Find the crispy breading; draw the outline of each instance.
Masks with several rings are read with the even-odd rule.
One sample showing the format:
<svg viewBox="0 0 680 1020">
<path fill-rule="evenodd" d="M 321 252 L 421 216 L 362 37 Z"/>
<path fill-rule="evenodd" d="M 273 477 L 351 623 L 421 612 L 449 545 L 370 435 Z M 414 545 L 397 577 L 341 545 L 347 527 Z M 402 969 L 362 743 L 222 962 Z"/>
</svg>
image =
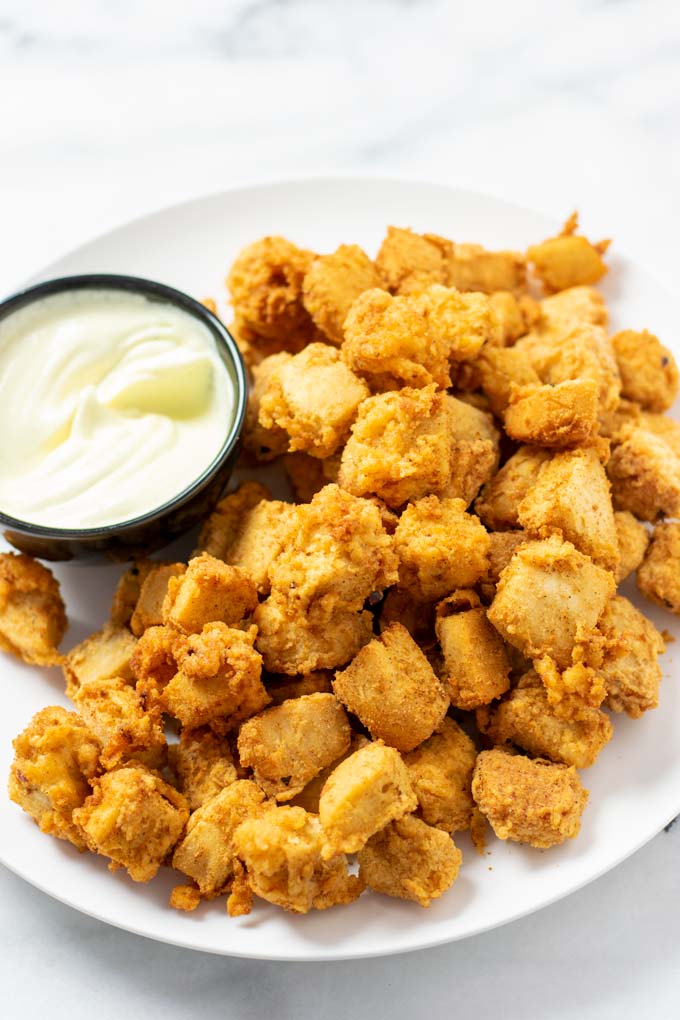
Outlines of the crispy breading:
<svg viewBox="0 0 680 1020">
<path fill-rule="evenodd" d="M 487 346 L 475 364 L 479 371 L 481 388 L 488 398 L 491 410 L 498 418 L 502 418 L 509 402 L 512 383 L 519 386 L 538 385 L 541 381 L 527 354 L 516 347 L 507 347 Z"/>
<path fill-rule="evenodd" d="M 332 693 L 331 679 L 333 673 L 329 670 L 322 669 L 313 671 L 297 677 L 281 676 L 277 677 L 267 676 L 265 682 L 273 705 L 279 705 L 292 698 L 299 698 L 306 695 L 321 693 Z"/>
<path fill-rule="evenodd" d="M 628 425 L 621 430 L 619 443 L 614 448 L 606 469 L 612 486 L 612 496 L 615 509 L 629 511 L 642 520 L 653 522 L 662 516 L 675 517 L 680 516 L 680 459 L 676 457 L 666 441 L 660 436 L 640 427 Z"/>
<path fill-rule="evenodd" d="M 91 791 L 90 784 L 99 773 L 99 743 L 78 715 L 58 706 L 49 706 L 36 713 L 27 727 L 13 742 L 15 756 L 10 769 L 8 790 L 10 798 L 30 815 L 43 832 L 71 842 L 81 851 L 87 849 L 81 833 L 72 818 L 73 811 L 84 803 Z"/>
<path fill-rule="evenodd" d="M 343 340 L 343 326 L 353 302 L 364 292 L 381 286 L 382 281 L 377 268 L 361 248 L 356 245 L 340 245 L 334 253 L 316 257 L 303 280 L 303 303 L 316 325 L 330 342 L 341 346 Z"/>
<path fill-rule="evenodd" d="M 176 778 L 178 787 L 187 799 L 192 812 L 236 781 L 238 776 L 231 751 L 226 740 L 217 736 L 207 727 L 195 729 L 182 729 L 178 743 L 170 745 L 168 749 L 169 763 Z"/>
<path fill-rule="evenodd" d="M 307 811 L 314 814 L 318 814 L 321 793 L 327 780 L 338 765 L 356 751 L 369 744 L 370 740 L 362 734 L 352 733 L 349 746 L 344 754 L 327 766 L 298 793 L 291 801 L 291 805 L 303 807 Z"/>
<path fill-rule="evenodd" d="M 491 251 L 478 244 L 464 243 L 466 244 L 454 244 L 452 250 L 447 253 L 447 284 L 463 291 L 478 291 L 490 294 L 499 291 L 520 291 L 526 286 L 526 260 L 521 253 L 513 251 Z"/>
<path fill-rule="evenodd" d="M 487 618 L 487 614 L 475 592 L 461 589 L 438 605 L 435 629 L 442 650 L 443 664 L 440 676 L 446 685 L 452 705 L 460 709 L 471 710 L 501 696 L 509 687 L 510 663 L 502 640 Z"/>
<path fill-rule="evenodd" d="M 452 362 L 464 362 L 475 358 L 486 343 L 498 344 L 501 339 L 501 325 L 490 300 L 484 293 L 464 293 L 454 287 L 445 287 L 435 284 L 412 298 L 411 303 L 415 310 L 425 318 L 430 346 L 435 345 L 445 353 Z"/>
<path fill-rule="evenodd" d="M 289 437 L 285 430 L 273 421 L 268 427 L 260 422 L 260 413 L 262 398 L 267 391 L 271 379 L 276 376 L 277 372 L 291 361 L 292 355 L 284 351 L 265 358 L 251 370 L 252 384 L 249 390 L 246 418 L 243 434 L 243 448 L 257 463 L 265 463 L 274 459 L 288 450 Z"/>
<path fill-rule="evenodd" d="M 593 244 L 583 236 L 575 234 L 578 227 L 578 218 L 575 212 L 565 224 L 560 234 L 530 247 L 527 252 L 527 259 L 532 263 L 534 272 L 543 284 L 547 292 L 560 291 L 577 286 L 594 284 L 608 271 L 602 257 L 609 246 L 610 241 L 603 241 Z"/>
<path fill-rule="evenodd" d="M 233 543 L 240 529 L 242 520 L 248 512 L 262 501 L 271 499 L 271 491 L 256 481 L 249 481 L 241 484 L 235 491 L 230 493 L 221 500 L 202 526 L 195 555 L 206 552 L 219 559 L 224 559 L 227 551 Z"/>
<path fill-rule="evenodd" d="M 629 511 L 615 511 L 614 518 L 619 548 L 619 564 L 616 573 L 616 580 L 618 585 L 641 566 L 650 541 L 650 535 L 642 522 L 638 521 Z"/>
<path fill-rule="evenodd" d="M 166 745 L 160 709 L 154 704 L 147 708 L 142 697 L 127 681 L 120 678 L 110 678 L 89 683 L 80 687 L 73 699 L 77 709 L 92 732 L 102 745 L 101 762 L 105 769 L 110 770 L 129 760 L 134 759 L 151 768 L 162 768 L 166 759 Z"/>
<path fill-rule="evenodd" d="M 468 506 L 477 495 L 480 489 L 497 471 L 499 460 L 499 435 L 491 415 L 467 402 L 447 394 L 445 400 L 449 438 L 450 474 L 447 482 L 438 494 L 443 497 L 462 499 Z"/>
<path fill-rule="evenodd" d="M 238 567 L 228 565 L 206 552 L 189 560 L 186 574 L 170 578 L 162 610 L 163 623 L 187 634 L 200 632 L 206 623 L 220 621 L 230 626 L 236 626 L 252 613 L 258 603 L 257 588 L 246 572 Z"/>
<path fill-rule="evenodd" d="M 60 665 L 64 660 L 58 649 L 67 627 L 66 613 L 58 582 L 49 569 L 29 556 L 12 553 L 0 553 L 0 650 L 9 652 L 28 663 L 45 666 Z"/>
<path fill-rule="evenodd" d="M 479 583 L 478 588 L 485 602 L 492 601 L 498 581 L 502 572 L 510 562 L 515 553 L 525 542 L 530 541 L 525 531 L 500 531 L 489 533 L 490 543 L 488 554 L 488 560 L 489 566 L 487 572 Z"/>
<path fill-rule="evenodd" d="M 244 572 L 252 581 L 260 593 L 267 594 L 270 590 L 269 570 L 272 563 L 285 547 L 291 530 L 297 519 L 294 505 L 277 500 L 262 499 L 255 505 L 245 510 L 234 527 L 229 542 L 225 541 L 222 547 L 222 558 L 228 563 Z"/>
<path fill-rule="evenodd" d="M 550 448 L 570 447 L 585 443 L 593 439 L 597 432 L 597 418 L 598 408 L 596 383 L 590 379 L 575 379 L 553 385 L 535 385 L 517 386 L 512 383 L 505 418 L 505 428 L 508 435 L 517 441 Z"/>
<path fill-rule="evenodd" d="M 659 414 L 647 412 L 639 412 L 639 424 L 645 429 L 663 439 L 676 457 L 680 460 L 680 422 L 663 414 Z M 638 405 L 630 405 L 636 407 Z"/>
<path fill-rule="evenodd" d="M 606 686 L 605 706 L 615 712 L 624 712 L 632 718 L 639 718 L 644 712 L 657 707 L 659 688 L 662 676 L 658 658 L 665 648 L 663 638 L 652 622 L 636 609 L 629 600 L 621 596 L 616 596 L 610 600 L 599 622 L 599 628 L 605 639 L 604 658 L 600 666 L 600 672 Z"/>
<path fill-rule="evenodd" d="M 621 376 L 623 396 L 637 403 L 647 411 L 659 413 L 668 410 L 673 404 L 678 394 L 680 383 L 680 377 L 674 356 L 668 348 L 661 344 L 657 337 L 648 331 L 625 330 L 614 335 L 612 341 Z"/>
<path fill-rule="evenodd" d="M 411 750 L 431 735 L 446 713 L 449 703 L 445 688 L 436 676 L 427 659 L 406 629 L 395 621 L 380 636 L 364 646 L 345 670 L 336 674 L 333 687 L 336 697 L 361 720 L 373 737 L 402 751 Z"/>
<path fill-rule="evenodd" d="M 527 295 L 523 295 L 519 298 L 513 293 L 507 290 L 498 290 L 489 294 L 490 303 L 495 313 L 500 327 L 499 346 L 510 346 L 520 337 L 524 335 L 538 323 L 541 312 L 539 303 Z"/>
<path fill-rule="evenodd" d="M 110 616 L 111 623 L 119 627 L 129 626 L 130 622 L 141 593 L 141 587 L 149 572 L 156 564 L 151 560 L 145 559 L 134 562 L 121 576 L 115 589 Z"/>
<path fill-rule="evenodd" d="M 433 234 L 420 235 L 410 230 L 390 226 L 376 258 L 375 264 L 386 286 L 390 291 L 401 294 L 416 293 L 434 283 L 447 284 L 448 270 L 447 260 L 453 249 L 452 242 Z"/>
<path fill-rule="evenodd" d="M 418 814 L 428 824 L 450 833 L 469 829 L 474 807 L 471 792 L 471 782 L 477 751 L 472 740 L 452 719 L 445 717 L 432 735 L 415 749 L 403 755 L 418 802 Z"/>
<path fill-rule="evenodd" d="M 137 680 L 136 688 L 149 707 L 157 703 L 163 690 L 177 673 L 179 656 L 187 647 L 187 637 L 170 627 L 158 626 L 147 629 L 137 643 L 129 660 L 131 673 Z"/>
<path fill-rule="evenodd" d="M 533 329 L 532 334 L 539 334 L 543 340 L 558 342 L 572 331 L 575 326 L 585 324 L 600 326 L 606 326 L 608 322 L 608 311 L 602 294 L 593 287 L 581 285 L 565 289 L 543 299 L 539 304 L 539 318 Z"/>
<path fill-rule="evenodd" d="M 680 523 L 667 521 L 657 524 L 654 530 L 649 548 L 637 575 L 637 582 L 639 590 L 654 603 L 676 614 L 680 614 Z"/>
<path fill-rule="evenodd" d="M 594 631 L 586 640 L 577 642 L 572 652 L 572 664 L 564 666 L 559 666 L 550 655 L 544 654 L 534 659 L 533 665 L 544 686 L 549 706 L 558 717 L 567 720 L 579 720 L 588 719 L 592 709 L 598 709 L 605 699 L 607 691 L 605 680 L 600 668 L 602 659 L 602 642 L 600 632 Z"/>
<path fill-rule="evenodd" d="M 577 835 L 580 829 L 580 819 L 588 798 L 588 791 L 584 789 L 575 767 L 508 753 L 500 748 L 478 754 L 472 784 L 472 792 L 478 806 L 489 822 L 498 838 L 525 843 L 538 848 L 549 848 Z"/>
<path fill-rule="evenodd" d="M 441 896 L 456 881 L 463 855 L 448 834 L 411 815 L 391 823 L 371 838 L 365 847 L 359 851 L 360 876 L 369 888 L 385 895 L 417 902 L 423 907 L 429 907 L 432 900 Z"/>
<path fill-rule="evenodd" d="M 550 459 L 551 453 L 540 448 L 523 445 L 506 462 L 492 479 L 485 484 L 475 502 L 475 511 L 487 528 L 494 531 L 519 528 L 519 505 L 536 483 L 542 466 Z"/>
<path fill-rule="evenodd" d="M 72 649 L 65 658 L 63 665 L 67 695 L 72 699 L 82 686 L 113 677 L 119 677 L 132 682 L 134 677 L 131 660 L 137 645 L 137 640 L 127 628 L 107 623 L 101 630 L 91 635 Z"/>
<path fill-rule="evenodd" d="M 140 637 L 147 628 L 163 624 L 163 606 L 171 579 L 181 577 L 188 570 L 185 563 L 157 563 L 149 570 L 141 586 L 139 597 L 130 621 L 130 628 L 135 636 Z"/>
</svg>

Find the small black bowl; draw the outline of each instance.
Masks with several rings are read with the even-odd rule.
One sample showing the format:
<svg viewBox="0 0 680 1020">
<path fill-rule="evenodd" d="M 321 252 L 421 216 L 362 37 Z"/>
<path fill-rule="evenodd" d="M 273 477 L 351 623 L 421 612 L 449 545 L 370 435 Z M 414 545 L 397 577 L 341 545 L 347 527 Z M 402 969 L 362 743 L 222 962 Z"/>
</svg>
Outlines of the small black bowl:
<svg viewBox="0 0 680 1020">
<path fill-rule="evenodd" d="M 236 394 L 234 417 L 226 433 L 222 447 L 212 463 L 185 489 L 156 509 L 122 523 L 93 528 L 75 529 L 52 528 L 23 521 L 0 512 L 0 525 L 7 540 L 21 551 L 46 560 L 64 560 L 92 558 L 122 562 L 160 548 L 209 514 L 224 491 L 238 456 L 247 403 L 248 389 L 247 373 L 236 342 L 220 320 L 200 303 L 182 292 L 158 282 L 123 275 L 89 274 L 55 279 L 24 289 L 0 303 L 0 319 L 37 300 L 64 291 L 89 289 L 118 290 L 140 294 L 149 299 L 173 304 L 201 321 L 215 338 L 218 352 L 234 382 Z"/>
</svg>

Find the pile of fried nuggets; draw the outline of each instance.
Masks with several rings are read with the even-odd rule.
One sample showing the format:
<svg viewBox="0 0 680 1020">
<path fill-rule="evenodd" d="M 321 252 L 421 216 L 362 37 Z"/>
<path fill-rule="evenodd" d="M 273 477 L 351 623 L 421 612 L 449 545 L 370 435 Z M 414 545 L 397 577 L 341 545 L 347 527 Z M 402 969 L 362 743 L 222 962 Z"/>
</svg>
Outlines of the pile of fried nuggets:
<svg viewBox="0 0 680 1020">
<path fill-rule="evenodd" d="M 482 847 L 486 821 L 498 837 L 546 849 L 576 835 L 588 795 L 576 770 L 591 766 L 613 733 L 609 711 L 637 718 L 657 705 L 663 639 L 652 623 L 615 589 L 634 570 L 640 590 L 654 602 L 680 614 L 680 523 L 680 482 L 680 424 L 663 415 L 678 394 L 678 373 L 671 353 L 648 331 L 607 334 L 607 307 L 592 285 L 603 275 L 606 246 L 579 236 L 574 216 L 560 234 L 518 255 L 390 227 L 375 262 L 353 244 L 321 257 L 277 236 L 243 249 L 227 278 L 235 315 L 232 328 L 253 375 L 244 451 L 249 466 L 281 457 L 299 504 L 277 501 L 258 481 L 247 481 L 220 503 L 203 528 L 190 563 L 136 562 L 118 584 L 109 623 L 63 658 L 56 650 L 67 623 L 58 587 L 48 569 L 22 555 L 0 557 L 0 644 L 31 662 L 62 665 L 75 711 L 45 707 L 16 740 L 9 794 L 46 832 L 98 853 L 143 883 L 168 863 L 188 877 L 170 899 L 181 910 L 226 893 L 232 916 L 249 912 L 253 894 L 298 914 L 353 901 L 367 888 L 427 905 L 455 882 L 462 857 L 451 836 L 466 829 Z M 163 728 L 168 716 L 180 739 L 168 746 Z"/>
</svg>

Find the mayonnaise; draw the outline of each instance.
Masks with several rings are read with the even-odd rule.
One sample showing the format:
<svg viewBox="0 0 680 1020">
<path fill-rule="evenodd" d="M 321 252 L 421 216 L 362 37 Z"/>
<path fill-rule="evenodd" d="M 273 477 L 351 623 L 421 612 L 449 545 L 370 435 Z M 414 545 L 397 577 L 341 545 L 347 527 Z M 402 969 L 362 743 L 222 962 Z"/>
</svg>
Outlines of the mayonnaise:
<svg viewBox="0 0 680 1020">
<path fill-rule="evenodd" d="M 175 305 L 125 291 L 81 289 L 41 298 L 0 320 L 0 511 L 28 522 L 58 528 L 89 528 L 121 523 L 155 509 L 188 487 L 211 464 L 222 446 L 235 414 L 235 383 L 219 356 L 213 335 L 203 323 Z"/>
</svg>

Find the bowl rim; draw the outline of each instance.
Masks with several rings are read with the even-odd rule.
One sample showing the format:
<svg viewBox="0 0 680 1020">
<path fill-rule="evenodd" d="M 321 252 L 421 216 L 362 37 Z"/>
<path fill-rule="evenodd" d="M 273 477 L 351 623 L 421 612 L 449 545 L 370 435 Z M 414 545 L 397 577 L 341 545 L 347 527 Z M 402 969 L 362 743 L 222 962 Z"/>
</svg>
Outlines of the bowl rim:
<svg viewBox="0 0 680 1020">
<path fill-rule="evenodd" d="M 135 517 L 104 526 L 85 528 L 61 528 L 35 524 L 0 511 L 0 527 L 35 537 L 59 540 L 108 539 L 122 532 L 142 527 L 184 506 L 213 481 L 238 445 L 245 420 L 249 386 L 246 366 L 235 339 L 221 320 L 199 301 L 179 289 L 155 280 L 122 274 L 93 273 L 61 276 L 22 288 L 0 302 L 0 320 L 37 300 L 59 293 L 80 290 L 115 290 L 140 294 L 151 299 L 172 304 L 203 322 L 215 340 L 220 351 L 226 352 L 233 370 L 236 396 L 233 418 L 220 449 L 214 458 L 192 482 L 173 497 L 153 509 Z"/>
</svg>

